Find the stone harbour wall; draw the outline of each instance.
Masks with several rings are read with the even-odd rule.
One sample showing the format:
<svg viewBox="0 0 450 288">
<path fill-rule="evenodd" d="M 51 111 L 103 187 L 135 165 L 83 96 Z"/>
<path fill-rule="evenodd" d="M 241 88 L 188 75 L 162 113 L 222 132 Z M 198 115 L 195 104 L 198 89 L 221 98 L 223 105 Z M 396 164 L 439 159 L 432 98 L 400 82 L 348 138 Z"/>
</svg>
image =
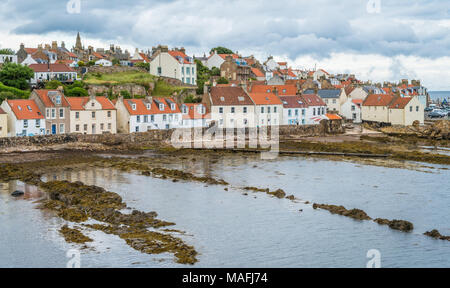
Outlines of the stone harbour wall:
<svg viewBox="0 0 450 288">
<path fill-rule="evenodd" d="M 103 144 L 107 146 L 122 146 L 122 147 L 139 145 L 143 146 L 158 143 L 169 143 L 171 139 L 174 130 L 154 130 L 143 133 L 121 134 L 102 134 L 96 135 L 74 134 L 52 135 L 25 137 L 14 137 L 0 138 L 0 148 L 6 148 L 22 146 L 47 146 L 60 144 L 77 143 L 90 143 Z M 328 134 L 338 134 L 343 132 L 342 122 L 324 120 L 318 125 L 280 126 L 279 131 L 280 137 L 299 136 L 322 136 Z M 227 135 L 224 131 L 223 135 Z"/>
</svg>

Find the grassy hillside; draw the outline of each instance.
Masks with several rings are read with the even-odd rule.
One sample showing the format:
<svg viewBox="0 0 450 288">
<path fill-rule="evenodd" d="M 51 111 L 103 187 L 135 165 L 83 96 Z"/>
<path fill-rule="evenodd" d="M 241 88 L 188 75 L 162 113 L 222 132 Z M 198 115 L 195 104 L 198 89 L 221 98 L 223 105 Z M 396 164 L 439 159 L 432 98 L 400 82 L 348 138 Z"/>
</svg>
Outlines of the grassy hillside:
<svg viewBox="0 0 450 288">
<path fill-rule="evenodd" d="M 148 84 L 155 81 L 155 77 L 148 73 L 136 71 L 129 71 L 125 72 L 121 72 L 108 74 L 96 73 L 87 73 L 84 77 L 84 83 L 91 85 L 107 85 L 134 84 L 148 86 Z"/>
</svg>

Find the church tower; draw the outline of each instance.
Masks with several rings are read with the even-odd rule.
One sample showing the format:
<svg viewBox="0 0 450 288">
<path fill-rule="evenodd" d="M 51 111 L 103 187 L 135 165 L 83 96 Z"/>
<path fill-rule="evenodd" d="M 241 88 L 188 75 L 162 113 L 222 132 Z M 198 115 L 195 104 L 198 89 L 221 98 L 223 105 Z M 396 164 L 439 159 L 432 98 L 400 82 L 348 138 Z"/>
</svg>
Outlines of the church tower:
<svg viewBox="0 0 450 288">
<path fill-rule="evenodd" d="M 80 33 L 78 31 L 76 42 L 75 48 L 79 51 L 82 51 L 83 49 L 81 41 Z"/>
</svg>

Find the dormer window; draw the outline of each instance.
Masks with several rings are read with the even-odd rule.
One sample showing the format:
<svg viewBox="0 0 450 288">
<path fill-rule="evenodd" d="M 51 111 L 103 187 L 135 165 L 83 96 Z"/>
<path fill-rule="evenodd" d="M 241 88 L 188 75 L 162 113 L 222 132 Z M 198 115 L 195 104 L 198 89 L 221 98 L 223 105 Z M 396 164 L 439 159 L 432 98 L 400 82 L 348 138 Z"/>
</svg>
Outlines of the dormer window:
<svg viewBox="0 0 450 288">
<path fill-rule="evenodd" d="M 152 104 L 148 103 L 146 105 L 147 110 L 150 110 L 151 109 L 151 105 Z"/>
<path fill-rule="evenodd" d="M 245 100 L 244 97 L 240 96 L 238 97 L 238 101 L 242 102 L 243 101 Z"/>
<path fill-rule="evenodd" d="M 134 103 L 130 106 L 132 106 L 132 110 L 136 110 L 136 104 Z"/>
<path fill-rule="evenodd" d="M 159 109 L 162 111 L 164 111 L 164 104 L 160 103 L 162 104 L 159 104 Z"/>
<path fill-rule="evenodd" d="M 225 98 L 224 97 L 220 97 L 220 99 L 223 103 L 225 100 Z"/>
<path fill-rule="evenodd" d="M 187 107 L 185 104 L 183 107 L 183 113 L 186 114 L 188 113 L 187 108 Z"/>
<path fill-rule="evenodd" d="M 176 109 L 175 104 L 172 103 L 171 106 L 171 110 L 175 110 Z"/>
<path fill-rule="evenodd" d="M 27 104 L 27 109 L 30 111 L 32 111 L 32 108 L 28 105 Z"/>
<path fill-rule="evenodd" d="M 59 95 L 56 96 L 56 101 L 55 101 L 57 105 L 60 105 L 61 103 L 61 96 Z"/>
<path fill-rule="evenodd" d="M 20 110 L 21 112 L 22 108 L 19 104 L 18 106 L 18 110 Z"/>
</svg>

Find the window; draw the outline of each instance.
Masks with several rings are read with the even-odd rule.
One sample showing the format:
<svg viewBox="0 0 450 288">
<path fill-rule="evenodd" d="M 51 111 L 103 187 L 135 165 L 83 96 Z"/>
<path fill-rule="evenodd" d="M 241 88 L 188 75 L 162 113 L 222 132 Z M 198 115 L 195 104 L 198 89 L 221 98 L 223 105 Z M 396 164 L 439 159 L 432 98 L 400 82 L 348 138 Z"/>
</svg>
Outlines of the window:
<svg viewBox="0 0 450 288">
<path fill-rule="evenodd" d="M 272 107 L 267 107 L 268 109 L 267 108 L 267 113 L 271 113 L 271 109 L 270 108 Z"/>
<path fill-rule="evenodd" d="M 313 116 L 317 115 L 316 114 L 316 108 L 313 108 Z"/>
<path fill-rule="evenodd" d="M 58 95 L 56 97 L 56 104 L 59 105 L 61 104 L 61 97 L 62 96 Z"/>
<path fill-rule="evenodd" d="M 151 122 L 154 122 L 154 115 L 151 115 Z"/>
<path fill-rule="evenodd" d="M 219 107 L 219 113 L 222 114 L 223 114 L 223 107 Z"/>
<path fill-rule="evenodd" d="M 277 113 L 277 107 L 274 107 L 274 113 Z"/>
<path fill-rule="evenodd" d="M 247 107 L 243 107 L 243 113 L 247 113 Z"/>
<path fill-rule="evenodd" d="M 333 104 L 336 104 L 336 99 L 333 99 Z"/>
<path fill-rule="evenodd" d="M 60 108 L 62 109 L 59 109 L 59 117 L 60 119 L 64 119 L 64 109 Z"/>
<path fill-rule="evenodd" d="M 419 112 L 419 106 L 416 106 L 416 112 Z"/>
<path fill-rule="evenodd" d="M 92 119 L 95 119 L 96 115 L 96 112 L 92 112 Z"/>
<path fill-rule="evenodd" d="M 140 123 L 141 118 L 140 117 L 138 114 L 136 122 L 139 123 Z"/>
<path fill-rule="evenodd" d="M 65 132 L 65 128 L 64 124 L 60 124 L 59 127 L 59 132 L 60 134 L 64 134 Z"/>
<path fill-rule="evenodd" d="M 23 122 L 23 126 L 24 128 L 28 128 L 28 120 L 24 120 Z"/>
<path fill-rule="evenodd" d="M 411 105 L 410 107 L 410 112 L 414 111 L 413 110 L 413 107 Z"/>
<path fill-rule="evenodd" d="M 104 130 L 104 123 L 101 123 L 100 125 L 100 129 L 103 130 Z"/>
<path fill-rule="evenodd" d="M 302 109 L 302 116 L 305 116 L 306 110 L 307 109 Z"/>
<path fill-rule="evenodd" d="M 351 106 L 351 111 L 355 111 L 355 109 L 356 109 L 354 105 Z"/>
<path fill-rule="evenodd" d="M 54 119 L 56 118 L 56 109 L 52 109 L 51 112 L 51 118 Z"/>
<path fill-rule="evenodd" d="M 167 121 L 167 115 L 164 114 L 163 117 L 163 121 Z"/>
<path fill-rule="evenodd" d="M 80 113 L 78 112 L 75 113 L 75 118 L 78 119 L 80 118 Z"/>
<path fill-rule="evenodd" d="M 75 127 L 75 129 L 78 133 L 80 130 L 80 126 L 78 123 Z"/>
<path fill-rule="evenodd" d="M 136 104 L 133 103 L 132 106 L 132 110 L 136 110 Z"/>
<path fill-rule="evenodd" d="M 139 126 L 136 126 L 135 128 L 135 132 L 139 132 Z"/>
<path fill-rule="evenodd" d="M 298 110 L 299 109 L 295 109 L 295 116 L 298 116 L 299 115 Z"/>
<path fill-rule="evenodd" d="M 261 107 L 261 113 L 264 113 L 264 107 Z"/>
<path fill-rule="evenodd" d="M 35 127 L 38 128 L 40 127 L 40 119 L 36 119 Z"/>
<path fill-rule="evenodd" d="M 291 114 L 291 109 L 288 109 L 288 116 L 291 116 L 292 112 Z"/>
<path fill-rule="evenodd" d="M 111 118 L 112 113 L 110 112 L 112 111 L 108 111 L 107 113 L 107 117 L 110 118 Z"/>
<path fill-rule="evenodd" d="M 235 107 L 231 107 L 231 113 L 235 113 Z"/>
<path fill-rule="evenodd" d="M 46 111 L 46 117 L 47 119 L 50 118 L 50 109 L 47 108 Z"/>
<path fill-rule="evenodd" d="M 87 131 L 88 125 L 86 124 L 84 124 L 84 131 Z"/>
<path fill-rule="evenodd" d="M 110 123 L 108 123 L 108 130 L 111 130 L 112 128 L 112 124 Z"/>
<path fill-rule="evenodd" d="M 146 114 L 144 117 L 144 123 L 148 123 L 148 117 Z"/>
<path fill-rule="evenodd" d="M 91 107 L 95 107 L 95 102 L 92 102 L 91 105 Z"/>
</svg>

